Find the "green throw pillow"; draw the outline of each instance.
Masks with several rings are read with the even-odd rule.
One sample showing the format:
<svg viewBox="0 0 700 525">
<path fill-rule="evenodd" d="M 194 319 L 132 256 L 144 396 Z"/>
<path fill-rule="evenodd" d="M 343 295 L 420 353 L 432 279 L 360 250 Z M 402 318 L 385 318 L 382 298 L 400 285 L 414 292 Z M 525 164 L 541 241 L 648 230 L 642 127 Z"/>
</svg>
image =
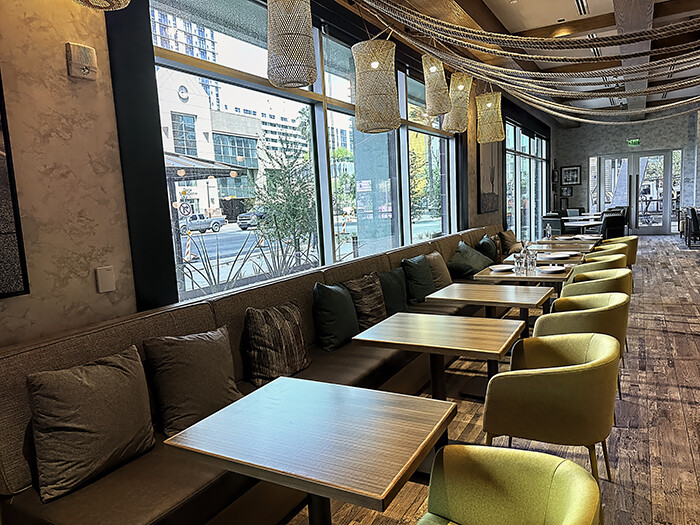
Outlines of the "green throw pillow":
<svg viewBox="0 0 700 525">
<path fill-rule="evenodd" d="M 460 241 L 456 251 L 447 265 L 453 278 L 460 279 L 469 279 L 475 274 L 487 267 L 493 264 L 492 260 L 462 241 Z"/>
<path fill-rule="evenodd" d="M 343 285 L 327 285 L 320 283 L 316 283 L 313 292 L 313 313 L 316 332 L 319 345 L 325 350 L 330 352 L 343 346 L 351 341 L 352 337 L 359 333 L 359 324 L 353 301 L 349 291 Z"/>
<path fill-rule="evenodd" d="M 408 294 L 408 300 L 409 304 L 416 304 L 424 301 L 426 296 L 431 294 L 436 291 L 435 285 L 433 279 L 430 265 L 425 255 L 422 255 L 407 259 L 403 259 L 401 263 L 406 275 Z"/>
<path fill-rule="evenodd" d="M 408 310 L 406 280 L 404 269 L 400 267 L 389 271 L 377 273 L 379 278 L 384 298 L 387 317 L 399 312 L 404 312 Z"/>
<path fill-rule="evenodd" d="M 498 249 L 496 244 L 493 239 L 488 236 L 489 235 L 484 235 L 480 241 L 477 244 L 475 249 L 493 261 L 497 261 L 497 253 Z"/>
</svg>

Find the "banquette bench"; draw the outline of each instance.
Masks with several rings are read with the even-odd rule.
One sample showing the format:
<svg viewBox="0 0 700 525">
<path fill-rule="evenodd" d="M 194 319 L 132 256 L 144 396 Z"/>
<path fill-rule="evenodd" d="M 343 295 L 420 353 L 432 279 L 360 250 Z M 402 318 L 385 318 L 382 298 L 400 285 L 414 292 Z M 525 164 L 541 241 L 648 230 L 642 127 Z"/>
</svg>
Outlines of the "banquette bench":
<svg viewBox="0 0 700 525">
<path fill-rule="evenodd" d="M 500 228 L 491 226 L 474 229 L 344 263 L 312 270 L 260 285 L 222 294 L 203 300 L 141 313 L 83 329 L 54 339 L 0 349 L 0 504 L 2 525 L 29 524 L 115 524 L 277 523 L 303 503 L 305 494 L 198 463 L 163 445 L 163 435 L 158 435 L 153 449 L 71 493 L 44 504 L 37 493 L 29 398 L 26 382 L 28 374 L 71 367 L 113 354 L 132 345 L 137 347 L 143 360 L 143 340 L 150 337 L 193 334 L 227 326 L 230 333 L 236 383 L 241 393 L 250 393 L 255 387 L 246 381 L 244 356 L 246 341 L 244 326 L 246 307 L 265 308 L 293 300 L 302 311 L 304 338 L 309 344 L 310 366 L 295 377 L 414 394 L 429 381 L 428 356 L 394 350 L 380 350 L 352 342 L 332 352 L 326 352 L 317 347 L 312 310 L 312 294 L 315 283 L 333 284 L 358 277 L 373 271 L 385 271 L 401 266 L 402 259 L 437 251 L 448 261 L 461 240 L 474 247 L 484 234 L 495 235 Z M 458 307 L 435 308 L 419 303 L 413 310 L 435 313 L 457 313 Z M 152 401 L 152 418 L 157 431 L 158 417 Z"/>
</svg>

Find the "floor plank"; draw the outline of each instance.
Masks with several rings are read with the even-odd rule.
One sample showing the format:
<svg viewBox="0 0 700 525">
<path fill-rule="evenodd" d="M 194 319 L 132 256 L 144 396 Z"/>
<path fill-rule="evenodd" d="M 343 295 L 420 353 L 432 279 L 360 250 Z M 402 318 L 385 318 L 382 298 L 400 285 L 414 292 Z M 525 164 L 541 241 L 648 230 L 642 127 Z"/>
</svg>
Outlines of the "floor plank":
<svg viewBox="0 0 700 525">
<path fill-rule="evenodd" d="M 634 269 L 635 291 L 631 304 L 628 335 L 629 347 L 621 373 L 623 399 L 616 402 L 617 424 L 608 440 L 613 482 L 606 480 L 602 452 L 598 450 L 605 520 L 606 525 L 651 524 L 700 524 L 700 484 L 698 474 L 700 463 L 700 250 L 690 250 L 675 236 L 641 237 L 637 261 Z M 427 486 L 409 482 L 384 514 L 333 501 L 333 524 L 338 525 L 396 525 L 413 524 L 425 513 L 427 506 Z M 451 365 L 448 374 L 448 398 L 459 403 L 458 413 L 450 428 L 450 436 L 470 443 L 483 443 L 485 438 L 481 425 L 484 404 L 460 398 L 458 392 L 469 374 L 477 372 L 485 375 L 485 364 L 460 359 Z M 514 439 L 513 447 L 551 453 L 565 457 L 589 469 L 588 453 L 584 448 L 566 447 Z M 307 525 L 308 515 L 305 509 L 289 521 L 290 525 Z M 506 438 L 494 439 L 495 446 L 506 446 Z M 501 363 L 501 370 L 507 370 L 507 363 Z"/>
</svg>

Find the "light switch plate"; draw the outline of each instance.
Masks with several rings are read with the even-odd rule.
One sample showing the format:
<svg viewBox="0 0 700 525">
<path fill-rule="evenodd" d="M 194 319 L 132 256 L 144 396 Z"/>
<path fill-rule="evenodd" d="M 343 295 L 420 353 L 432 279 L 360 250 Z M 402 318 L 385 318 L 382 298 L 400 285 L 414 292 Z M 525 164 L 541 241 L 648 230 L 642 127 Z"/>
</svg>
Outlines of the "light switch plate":
<svg viewBox="0 0 700 525">
<path fill-rule="evenodd" d="M 68 75 L 71 77 L 94 81 L 97 79 L 98 71 L 95 48 L 81 44 L 66 42 L 66 55 L 68 71 Z"/>
<path fill-rule="evenodd" d="M 116 289 L 115 275 L 113 266 L 106 266 L 102 267 L 97 267 L 96 272 L 97 289 L 98 293 L 105 293 L 115 291 Z"/>
</svg>

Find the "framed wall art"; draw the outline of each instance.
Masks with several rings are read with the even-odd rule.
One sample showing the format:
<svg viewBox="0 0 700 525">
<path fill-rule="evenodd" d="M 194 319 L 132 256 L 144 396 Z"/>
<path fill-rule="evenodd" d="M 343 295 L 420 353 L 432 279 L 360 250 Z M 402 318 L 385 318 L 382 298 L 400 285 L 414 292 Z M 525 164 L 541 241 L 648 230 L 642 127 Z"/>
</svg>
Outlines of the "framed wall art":
<svg viewBox="0 0 700 525">
<path fill-rule="evenodd" d="M 581 185 L 581 166 L 568 166 L 561 168 L 561 185 Z"/>
<path fill-rule="evenodd" d="M 570 186 L 561 186 L 561 194 L 560 192 L 561 197 L 569 198 L 573 196 L 573 188 Z"/>
<path fill-rule="evenodd" d="M 501 142 L 495 142 L 478 145 L 478 163 L 479 171 L 477 179 L 478 201 L 478 214 L 495 212 L 499 210 L 500 200 L 500 185 L 503 177 L 501 147 L 500 149 Z"/>
<path fill-rule="evenodd" d="M 2 79 L 0 74 L 0 298 L 29 293 L 27 271 L 19 217 L 19 213 L 6 116 Z"/>
</svg>

